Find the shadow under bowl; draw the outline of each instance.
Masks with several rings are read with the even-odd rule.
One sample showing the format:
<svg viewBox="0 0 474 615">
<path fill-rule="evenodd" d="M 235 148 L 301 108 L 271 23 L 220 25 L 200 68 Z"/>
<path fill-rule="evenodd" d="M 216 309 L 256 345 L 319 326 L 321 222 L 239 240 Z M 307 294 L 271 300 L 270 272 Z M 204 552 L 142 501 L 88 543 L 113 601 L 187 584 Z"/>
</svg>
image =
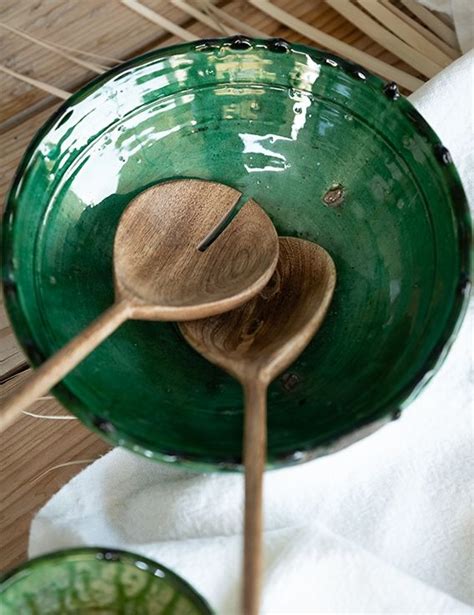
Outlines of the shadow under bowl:
<svg viewBox="0 0 474 615">
<path fill-rule="evenodd" d="M 152 52 L 106 73 L 72 96 L 39 132 L 25 154 L 10 193 L 4 221 L 4 284 L 7 307 L 16 333 L 33 364 L 39 365 L 113 302 L 112 245 L 118 219 L 131 198 L 153 184 L 172 178 L 195 177 L 223 182 L 256 199 L 268 213 L 280 233 L 316 241 L 332 255 L 337 268 L 337 287 L 325 324 L 301 357 L 269 388 L 268 463 L 270 468 L 309 459 L 352 442 L 399 414 L 427 382 L 447 352 L 466 305 L 469 270 L 470 221 L 463 188 L 448 153 L 426 122 L 397 90 L 349 62 L 302 45 L 239 38 L 199 41 Z M 241 463 L 242 397 L 239 385 L 188 347 L 174 324 L 133 321 L 125 324 L 66 378 L 53 393 L 86 424 L 110 440 L 150 457 L 207 469 L 234 469 Z"/>
</svg>

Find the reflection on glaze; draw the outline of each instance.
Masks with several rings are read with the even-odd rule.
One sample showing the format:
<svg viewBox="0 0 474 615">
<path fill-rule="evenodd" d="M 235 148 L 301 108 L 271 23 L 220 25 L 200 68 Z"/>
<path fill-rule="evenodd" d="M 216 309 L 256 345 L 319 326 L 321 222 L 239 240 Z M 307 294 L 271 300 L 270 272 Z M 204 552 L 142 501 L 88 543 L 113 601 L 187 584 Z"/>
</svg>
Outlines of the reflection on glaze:
<svg viewBox="0 0 474 615">
<path fill-rule="evenodd" d="M 290 98 L 296 101 L 293 107 L 294 116 L 291 131 L 291 138 L 296 141 L 299 131 L 305 126 L 306 120 L 306 115 L 312 103 L 310 96 L 304 93 L 307 91 L 312 91 L 314 85 L 319 76 L 321 66 L 315 62 L 310 58 L 307 58 L 306 64 L 302 69 L 291 72 L 290 77 L 294 87 L 290 92 Z"/>
<path fill-rule="evenodd" d="M 291 139 L 271 134 L 259 135 L 244 133 L 239 133 L 239 136 L 243 143 L 244 147 L 242 151 L 243 154 L 250 154 L 248 163 L 244 161 L 244 167 L 249 173 L 254 172 L 278 172 L 285 171 L 289 166 L 283 154 L 270 149 L 271 145 L 279 141 L 287 141 Z M 259 154 L 266 161 L 262 163 L 260 159 L 251 154 Z"/>
</svg>

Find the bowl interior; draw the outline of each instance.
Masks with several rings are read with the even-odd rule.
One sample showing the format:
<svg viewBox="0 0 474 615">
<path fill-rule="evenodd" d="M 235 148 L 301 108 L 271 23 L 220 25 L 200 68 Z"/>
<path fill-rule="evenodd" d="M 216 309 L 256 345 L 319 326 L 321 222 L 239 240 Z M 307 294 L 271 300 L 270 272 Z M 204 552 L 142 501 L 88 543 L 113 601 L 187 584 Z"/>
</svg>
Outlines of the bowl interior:
<svg viewBox="0 0 474 615">
<path fill-rule="evenodd" d="M 31 359 L 38 363 L 59 348 L 113 302 L 112 247 L 117 221 L 130 199 L 147 187 L 170 178 L 194 177 L 224 182 L 251 196 L 265 208 L 280 234 L 298 236 L 321 244 L 335 260 L 338 278 L 334 299 L 323 327 L 301 357 L 269 388 L 269 463 L 276 464 L 307 458 L 360 427 L 395 415 L 436 363 L 462 309 L 462 276 L 466 270 L 468 223 L 464 196 L 457 173 L 435 135 L 404 98 L 393 96 L 378 79 L 342 61 L 304 47 L 251 42 L 246 49 L 227 40 L 184 45 L 139 58 L 90 84 L 65 104 L 40 133 L 28 151 L 11 193 L 6 218 L 6 295 L 12 321 Z M 107 437 L 153 457 L 232 466 L 241 459 L 242 397 L 238 384 L 185 345 L 175 324 L 129 321 L 67 377 L 56 393 L 86 424 L 101 429 Z"/>
<path fill-rule="evenodd" d="M 145 558 L 122 551 L 112 551 L 94 548 L 84 548 L 50 554 L 27 562 L 6 576 L 0 583 L 1 594 L 0 601 L 2 615 L 35 615 L 41 613 L 52 615 L 60 615 L 84 613 L 100 613 L 104 615 L 122 613 L 153 615 L 172 613 L 187 615 L 210 615 L 211 611 L 205 601 L 184 581 L 169 570 Z"/>
</svg>

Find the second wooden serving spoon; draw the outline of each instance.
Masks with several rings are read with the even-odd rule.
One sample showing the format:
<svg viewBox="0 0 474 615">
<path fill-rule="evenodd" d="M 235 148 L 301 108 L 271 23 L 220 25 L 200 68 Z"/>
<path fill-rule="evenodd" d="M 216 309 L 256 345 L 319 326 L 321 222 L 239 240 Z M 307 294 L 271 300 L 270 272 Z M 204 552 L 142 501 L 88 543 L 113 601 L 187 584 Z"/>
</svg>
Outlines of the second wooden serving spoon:
<svg viewBox="0 0 474 615">
<path fill-rule="evenodd" d="M 280 239 L 280 255 L 276 270 L 268 285 L 257 296 L 236 310 L 215 317 L 180 324 L 180 329 L 190 345 L 211 362 L 223 368 L 240 381 L 244 390 L 245 410 L 243 456 L 245 468 L 245 499 L 243 593 L 243 614 L 258 615 L 262 562 L 262 485 L 266 454 L 266 405 L 267 389 L 271 381 L 295 360 L 312 338 L 321 324 L 331 300 L 336 280 L 336 270 L 333 260 L 323 248 L 309 241 L 286 237 Z"/>
<path fill-rule="evenodd" d="M 231 217 L 241 197 L 240 192 L 228 186 L 209 181 L 189 179 L 165 182 L 142 192 L 130 203 L 121 216 L 115 237 L 113 255 L 115 294 L 115 303 L 76 337 L 38 368 L 25 383 L 4 401 L 0 419 L 0 431 L 4 429 L 34 400 L 47 392 L 127 319 L 175 321 L 206 317 L 238 307 L 261 290 L 269 280 L 277 264 L 279 243 L 272 221 L 253 200 L 247 201 L 230 222 Z"/>
</svg>

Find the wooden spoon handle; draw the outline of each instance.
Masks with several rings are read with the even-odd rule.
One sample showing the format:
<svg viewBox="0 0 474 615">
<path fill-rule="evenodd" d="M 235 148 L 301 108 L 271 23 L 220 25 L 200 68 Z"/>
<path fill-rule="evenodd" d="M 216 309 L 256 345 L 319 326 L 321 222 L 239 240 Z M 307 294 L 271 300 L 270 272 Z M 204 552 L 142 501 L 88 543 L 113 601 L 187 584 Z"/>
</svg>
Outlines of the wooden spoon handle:
<svg viewBox="0 0 474 615">
<path fill-rule="evenodd" d="M 257 380 L 244 386 L 245 404 L 244 437 L 245 494 L 244 539 L 243 601 L 243 615 L 258 615 L 259 609 L 260 593 L 262 570 L 262 523 L 263 475 L 265 466 L 267 433 L 266 426 L 266 407 L 267 387 Z"/>
<path fill-rule="evenodd" d="M 18 417 L 20 413 L 39 397 L 45 394 L 73 369 L 104 340 L 110 335 L 127 319 L 129 312 L 129 303 L 121 300 L 110 307 L 79 334 L 38 368 L 22 386 L 4 400 L 0 417 L 0 433 L 4 430 Z"/>
</svg>

